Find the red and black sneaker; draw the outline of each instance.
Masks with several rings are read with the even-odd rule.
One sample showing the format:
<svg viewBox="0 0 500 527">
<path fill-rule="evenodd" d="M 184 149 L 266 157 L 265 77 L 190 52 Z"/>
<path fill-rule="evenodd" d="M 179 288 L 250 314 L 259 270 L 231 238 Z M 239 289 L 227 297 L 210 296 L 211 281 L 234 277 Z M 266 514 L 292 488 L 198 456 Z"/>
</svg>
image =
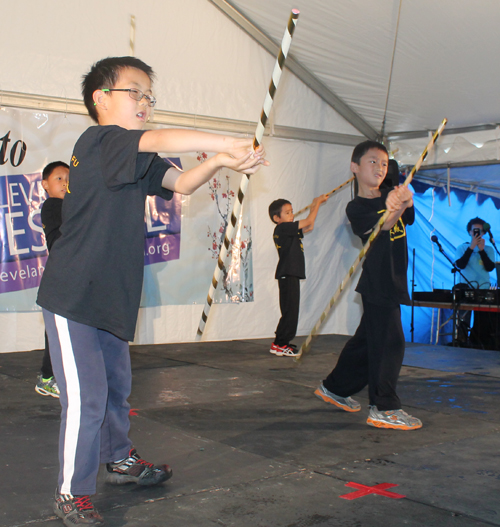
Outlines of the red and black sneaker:
<svg viewBox="0 0 500 527">
<path fill-rule="evenodd" d="M 82 496 L 74 496 L 70 494 L 61 494 L 56 490 L 53 508 L 55 514 L 62 519 L 65 526 L 70 527 L 77 525 L 102 525 L 104 522 L 102 517 L 94 507 L 88 495 Z"/>
<path fill-rule="evenodd" d="M 131 449 L 128 457 L 121 461 L 107 464 L 106 482 L 117 485 L 131 483 L 135 483 L 142 486 L 152 486 L 163 482 L 171 478 L 173 474 L 171 468 L 166 464 L 156 466 L 140 458 L 135 449 Z"/>
<path fill-rule="evenodd" d="M 274 354 L 278 356 L 290 356 L 294 357 L 298 355 L 298 351 L 295 345 L 290 345 L 288 344 L 281 346 L 276 345 L 278 344 L 272 343 L 270 350 L 270 353 Z"/>
</svg>

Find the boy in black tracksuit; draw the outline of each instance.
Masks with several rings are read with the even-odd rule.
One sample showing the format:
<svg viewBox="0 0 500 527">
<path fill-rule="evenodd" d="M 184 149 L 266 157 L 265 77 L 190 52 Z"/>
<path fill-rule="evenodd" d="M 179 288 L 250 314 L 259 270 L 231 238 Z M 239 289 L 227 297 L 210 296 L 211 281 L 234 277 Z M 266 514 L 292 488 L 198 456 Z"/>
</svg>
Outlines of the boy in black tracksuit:
<svg viewBox="0 0 500 527">
<path fill-rule="evenodd" d="M 54 242 L 60 235 L 60 228 L 62 221 L 62 207 L 63 199 L 67 191 L 69 171 L 69 166 L 65 163 L 61 161 L 55 161 L 47 165 L 42 172 L 42 185 L 49 197 L 45 201 L 42 206 L 41 213 L 41 220 L 45 235 L 47 248 L 50 251 Z M 45 347 L 41 370 L 37 378 L 37 383 L 34 390 L 41 395 L 59 398 L 59 389 L 54 377 L 50 356 L 47 333 L 45 333 Z"/>
<path fill-rule="evenodd" d="M 340 355 L 336 366 L 314 393 L 317 397 L 346 411 L 355 412 L 360 410 L 360 404 L 350 397 L 368 385 L 370 410 L 367 423 L 374 427 L 408 430 L 420 428 L 423 423 L 402 410 L 396 387 L 404 355 L 405 341 L 401 323 L 400 304 L 409 304 L 407 284 L 407 264 L 406 225 L 411 225 L 414 220 L 412 193 L 406 186 L 398 186 L 392 190 L 379 188 L 387 173 L 388 161 L 387 149 L 381 144 L 373 141 L 364 141 L 353 150 L 351 166 L 359 190 L 355 198 L 347 205 L 346 212 L 354 232 L 365 243 L 380 218 L 387 209 L 391 212 L 369 250 L 363 265 L 363 271 L 356 289 L 362 296 L 363 315 L 356 333 L 346 344 Z"/>
<path fill-rule="evenodd" d="M 302 242 L 303 232 L 312 232 L 320 205 L 329 199 L 327 195 L 321 195 L 313 200 L 308 217 L 303 220 L 295 221 L 291 203 L 283 199 L 275 200 L 269 207 L 269 214 L 271 219 L 276 225 L 273 236 L 279 256 L 279 260 L 274 278 L 278 279 L 281 317 L 276 330 L 276 337 L 270 348 L 270 352 L 278 356 L 297 356 L 297 349 L 289 343 L 295 338 L 298 323 L 300 299 L 300 280 L 305 278 L 305 267 L 304 250 Z"/>
</svg>

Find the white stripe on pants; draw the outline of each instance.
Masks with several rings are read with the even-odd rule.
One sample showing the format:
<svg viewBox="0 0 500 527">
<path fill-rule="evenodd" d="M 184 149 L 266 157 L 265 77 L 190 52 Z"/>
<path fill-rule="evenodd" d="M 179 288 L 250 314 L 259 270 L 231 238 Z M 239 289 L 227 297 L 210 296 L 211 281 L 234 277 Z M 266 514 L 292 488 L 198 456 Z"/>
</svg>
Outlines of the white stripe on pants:
<svg viewBox="0 0 500 527">
<path fill-rule="evenodd" d="M 128 437 L 129 425 L 129 406 L 127 401 L 131 387 L 131 373 L 128 343 L 108 332 L 69 320 L 43 309 L 43 313 L 48 336 L 53 370 L 60 390 L 61 414 L 61 425 L 59 441 L 59 459 L 60 463 L 59 482 L 60 492 L 76 495 L 95 494 L 96 481 L 99 464 L 122 459 L 127 456 L 132 444 Z"/>
</svg>

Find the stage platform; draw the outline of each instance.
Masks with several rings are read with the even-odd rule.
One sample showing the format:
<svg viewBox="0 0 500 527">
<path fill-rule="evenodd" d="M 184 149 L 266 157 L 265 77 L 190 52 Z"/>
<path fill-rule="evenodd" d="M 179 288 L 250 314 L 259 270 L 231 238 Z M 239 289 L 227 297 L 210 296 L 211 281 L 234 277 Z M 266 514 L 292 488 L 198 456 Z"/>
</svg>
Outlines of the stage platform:
<svg viewBox="0 0 500 527">
<path fill-rule="evenodd" d="M 94 502 L 109 527 L 319 527 L 328 526 L 351 527 L 449 527 L 500 526 L 500 352 L 409 344 L 398 388 L 405 410 L 423 420 L 423 429 L 408 432 L 376 429 L 367 425 L 367 392 L 360 392 L 361 412 L 346 413 L 315 398 L 312 391 L 333 367 L 347 336 L 319 336 L 300 366 L 291 359 L 269 354 L 270 339 L 146 346 L 132 346 L 133 388 L 131 399 L 131 435 L 141 455 L 152 462 L 171 464 L 175 476 L 159 488 L 109 487 L 100 479 Z M 1 464 L 0 525 L 7 527 L 62 527 L 62 522 L 53 516 L 51 505 L 57 478 L 57 446 L 59 422 L 59 400 L 39 395 L 33 391 L 43 352 L 0 354 L 0 398 Z M 361 488 L 366 495 L 346 500 Z M 384 482 L 393 485 L 382 492 Z M 403 495 L 401 499 L 383 493 Z"/>
</svg>

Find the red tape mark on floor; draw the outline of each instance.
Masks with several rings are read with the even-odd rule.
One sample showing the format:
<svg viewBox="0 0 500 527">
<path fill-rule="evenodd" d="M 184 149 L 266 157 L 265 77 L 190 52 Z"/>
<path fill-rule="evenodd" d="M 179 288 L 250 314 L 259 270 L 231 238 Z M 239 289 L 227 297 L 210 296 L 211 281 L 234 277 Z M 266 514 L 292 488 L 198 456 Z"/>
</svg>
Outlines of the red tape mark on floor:
<svg viewBox="0 0 500 527">
<path fill-rule="evenodd" d="M 349 482 L 344 486 L 355 488 L 359 491 L 339 496 L 341 498 L 351 500 L 355 499 L 371 494 L 376 494 L 384 496 L 390 498 L 395 499 L 399 499 L 404 498 L 406 496 L 392 492 L 385 491 L 389 488 L 399 486 L 396 484 L 386 483 L 382 483 L 372 486 L 368 486 L 360 484 L 353 482 Z"/>
</svg>

